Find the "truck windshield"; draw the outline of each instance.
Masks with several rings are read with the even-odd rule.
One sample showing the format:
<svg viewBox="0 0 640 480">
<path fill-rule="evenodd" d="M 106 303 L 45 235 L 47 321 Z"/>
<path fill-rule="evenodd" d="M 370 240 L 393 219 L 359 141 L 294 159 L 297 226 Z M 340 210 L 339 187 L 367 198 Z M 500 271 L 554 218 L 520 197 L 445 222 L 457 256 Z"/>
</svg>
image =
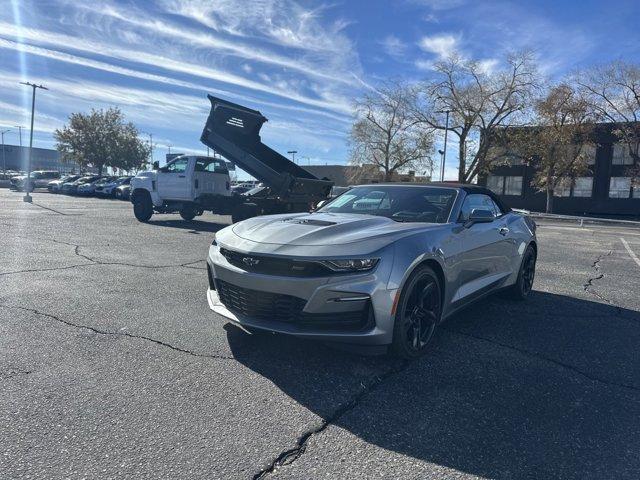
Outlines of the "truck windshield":
<svg viewBox="0 0 640 480">
<path fill-rule="evenodd" d="M 455 189 L 424 186 L 378 185 L 380 186 L 369 186 L 355 187 L 344 193 L 320 208 L 317 212 L 332 213 L 339 213 L 362 214 L 383 216 L 399 222 L 414 222 L 443 223 L 447 222 L 457 193 Z"/>
<path fill-rule="evenodd" d="M 195 171 L 227 174 L 228 170 L 226 164 L 223 160 L 206 157 L 198 157 L 196 160 Z"/>
</svg>

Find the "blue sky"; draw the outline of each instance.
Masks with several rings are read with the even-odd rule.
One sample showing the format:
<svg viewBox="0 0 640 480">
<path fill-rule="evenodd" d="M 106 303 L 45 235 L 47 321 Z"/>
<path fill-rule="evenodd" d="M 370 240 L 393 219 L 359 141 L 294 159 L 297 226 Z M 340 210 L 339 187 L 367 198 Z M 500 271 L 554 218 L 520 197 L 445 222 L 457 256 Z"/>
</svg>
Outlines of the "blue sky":
<svg viewBox="0 0 640 480">
<path fill-rule="evenodd" d="M 17 143 L 17 125 L 29 125 L 30 92 L 19 84 L 22 79 L 45 84 L 50 90 L 38 94 L 35 146 L 53 146 L 52 130 L 63 126 L 69 113 L 116 105 L 143 131 L 154 133 L 155 159 L 162 160 L 169 149 L 187 153 L 207 151 L 198 140 L 209 109 L 206 94 L 211 93 L 260 110 L 270 120 L 262 129 L 262 141 L 282 152 L 295 149 L 302 164 L 347 163 L 348 157 L 347 137 L 352 119 L 352 101 L 376 82 L 392 77 L 415 81 L 431 77 L 433 62 L 454 51 L 486 63 L 488 68 L 498 68 L 505 51 L 531 47 L 536 53 L 541 69 L 553 79 L 588 65 L 619 59 L 640 62 L 640 36 L 637 31 L 640 3 L 636 1 L 548 1 L 524 2 L 447 0 L 345 1 L 328 3 L 287 0 L 161 0 L 147 1 L 113 0 L 86 2 L 71 0 L 0 0 L 0 126 L 14 130 L 5 136 L 6 143 Z M 447 177 L 456 177 L 455 170 L 447 168 Z"/>
</svg>

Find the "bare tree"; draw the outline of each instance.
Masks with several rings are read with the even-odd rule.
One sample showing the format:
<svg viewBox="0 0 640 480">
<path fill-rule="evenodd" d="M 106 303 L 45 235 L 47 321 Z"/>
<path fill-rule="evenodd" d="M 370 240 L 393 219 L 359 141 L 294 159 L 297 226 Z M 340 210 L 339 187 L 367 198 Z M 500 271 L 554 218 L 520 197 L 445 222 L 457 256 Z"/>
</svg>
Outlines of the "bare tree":
<svg viewBox="0 0 640 480">
<path fill-rule="evenodd" d="M 640 112 L 640 66 L 620 61 L 616 61 L 607 65 L 596 67 L 590 70 L 576 75 L 576 82 L 600 121 L 614 122 L 619 124 L 614 132 L 622 142 L 626 144 L 630 155 L 634 160 L 634 166 L 631 170 L 631 174 L 637 179 L 640 178 Z"/>
<path fill-rule="evenodd" d="M 424 83 L 417 93 L 418 101 L 413 104 L 417 106 L 414 112 L 416 119 L 420 122 L 438 130 L 445 130 L 445 111 L 450 113 L 449 131 L 457 137 L 459 145 L 458 158 L 459 181 L 467 183 L 472 181 L 478 174 L 488 170 L 491 166 L 487 156 L 495 131 L 503 126 L 514 122 L 518 116 L 525 118 L 524 112 L 530 107 L 535 93 L 539 87 L 539 76 L 532 54 L 528 52 L 507 55 L 505 68 L 491 72 L 482 62 L 467 60 L 455 55 L 444 61 L 436 64 L 435 69 L 438 77 L 436 81 Z M 474 152 L 467 152 L 467 140 L 473 140 L 478 145 Z"/>
<path fill-rule="evenodd" d="M 507 145 L 505 154 L 519 155 L 529 164 L 537 169 L 531 184 L 540 191 L 546 191 L 547 200 L 546 207 L 547 214 L 553 212 L 553 198 L 558 188 L 570 188 L 574 178 L 588 172 L 588 155 L 594 151 L 593 136 L 594 123 L 589 104 L 571 85 L 564 83 L 551 88 L 544 98 L 535 102 L 535 127 L 509 127 L 496 134 L 496 144 Z"/>
<path fill-rule="evenodd" d="M 383 172 L 385 181 L 390 181 L 395 173 L 404 169 L 429 169 L 432 161 L 430 153 L 433 148 L 433 136 L 432 129 L 427 129 L 417 124 L 412 114 L 413 109 L 411 103 L 414 98 L 411 88 L 399 82 L 390 82 L 366 94 L 355 103 L 356 119 L 350 134 L 351 164 L 361 168 L 371 164 Z"/>
</svg>

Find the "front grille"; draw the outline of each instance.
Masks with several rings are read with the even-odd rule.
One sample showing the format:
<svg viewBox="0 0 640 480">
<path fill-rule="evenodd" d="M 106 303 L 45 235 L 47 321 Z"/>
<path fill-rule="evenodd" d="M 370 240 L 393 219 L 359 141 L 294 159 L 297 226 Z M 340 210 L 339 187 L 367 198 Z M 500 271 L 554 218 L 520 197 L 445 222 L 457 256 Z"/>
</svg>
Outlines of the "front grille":
<svg viewBox="0 0 640 480">
<path fill-rule="evenodd" d="M 292 323 L 302 327 L 313 328 L 321 328 L 335 330 L 361 330 L 371 325 L 373 319 L 370 310 L 369 301 L 364 308 L 358 311 L 323 314 L 318 314 L 303 312 L 306 300 L 293 296 L 260 291 L 241 287 L 215 278 L 215 285 L 221 302 L 231 311 L 258 321 Z"/>
<path fill-rule="evenodd" d="M 220 300 L 229 310 L 254 319 L 260 320 L 286 322 L 292 322 L 300 315 L 306 303 L 304 299 L 288 295 L 277 294 L 248 289 L 243 288 L 221 280 L 217 279 L 215 281 Z"/>
<path fill-rule="evenodd" d="M 324 266 L 318 262 L 310 261 L 301 261 L 297 260 L 244 253 L 226 249 L 227 248 L 220 248 L 220 252 L 227 260 L 231 264 L 246 271 L 263 274 L 270 275 L 301 277 L 313 277 L 324 276 L 332 274 L 331 270 Z"/>
</svg>

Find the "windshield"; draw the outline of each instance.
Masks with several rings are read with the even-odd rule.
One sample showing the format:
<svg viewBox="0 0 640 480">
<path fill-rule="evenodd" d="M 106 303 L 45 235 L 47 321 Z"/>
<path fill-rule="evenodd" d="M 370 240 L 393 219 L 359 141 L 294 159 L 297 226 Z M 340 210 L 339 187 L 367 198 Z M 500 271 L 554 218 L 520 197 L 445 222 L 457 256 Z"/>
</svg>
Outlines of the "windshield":
<svg viewBox="0 0 640 480">
<path fill-rule="evenodd" d="M 382 216 L 401 222 L 416 222 L 443 223 L 447 221 L 457 193 L 455 189 L 424 186 L 380 185 L 355 187 L 337 197 L 319 209 L 318 212 L 329 213 L 339 213 L 362 214 Z"/>
</svg>

